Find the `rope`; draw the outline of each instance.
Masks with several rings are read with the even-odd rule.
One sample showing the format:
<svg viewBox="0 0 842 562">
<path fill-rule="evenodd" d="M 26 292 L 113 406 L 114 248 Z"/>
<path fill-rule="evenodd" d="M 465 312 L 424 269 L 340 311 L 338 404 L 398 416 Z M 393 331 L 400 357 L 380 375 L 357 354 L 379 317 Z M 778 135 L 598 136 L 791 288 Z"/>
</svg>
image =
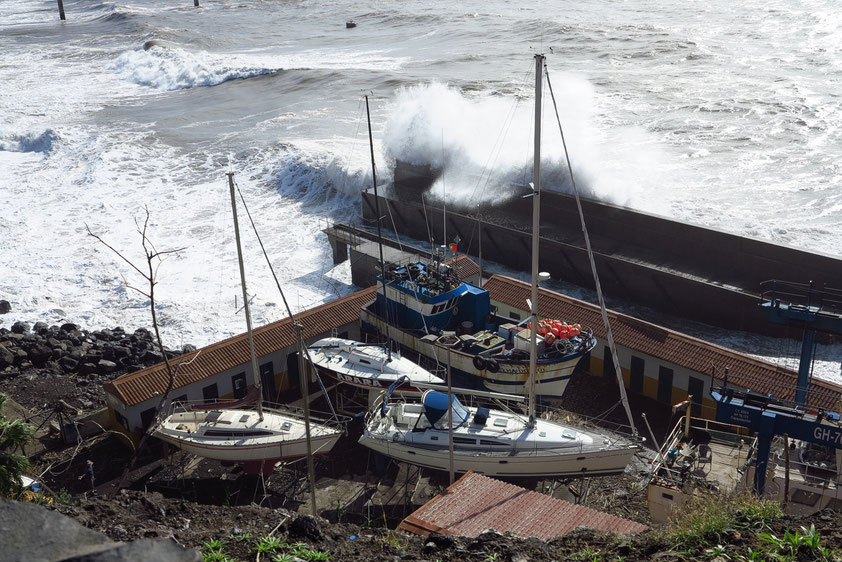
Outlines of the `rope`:
<svg viewBox="0 0 842 562">
<path fill-rule="evenodd" d="M 265 248 L 241 191 L 235 181 L 235 186 L 240 197 L 242 203 L 266 261 L 278 289 L 280 293 L 288 314 L 291 321 L 295 324 L 295 318 L 289 305 Z M 320 386 L 333 418 L 339 421 L 339 417 L 334 409 L 322 380 L 318 373 L 318 371 L 314 370 L 315 376 Z M 309 362 L 313 364 L 307 347 L 303 345 L 306 357 Z M 259 377 L 261 373 L 255 373 L 255 377 Z"/>
<path fill-rule="evenodd" d="M 634 435 L 638 435 L 632 416 L 626 392 L 613 335 L 608 316 L 594 259 L 594 255 L 587 229 L 577 186 L 572 172 L 572 168 L 560 119 L 556 101 L 551 84 L 546 64 L 544 68 L 547 79 L 547 83 L 552 100 L 561 138 L 573 190 L 581 223 L 582 230 L 586 244 L 590 264 L 593 275 L 602 317 L 606 331 L 615 371 L 619 384 L 621 399 Z"/>
</svg>

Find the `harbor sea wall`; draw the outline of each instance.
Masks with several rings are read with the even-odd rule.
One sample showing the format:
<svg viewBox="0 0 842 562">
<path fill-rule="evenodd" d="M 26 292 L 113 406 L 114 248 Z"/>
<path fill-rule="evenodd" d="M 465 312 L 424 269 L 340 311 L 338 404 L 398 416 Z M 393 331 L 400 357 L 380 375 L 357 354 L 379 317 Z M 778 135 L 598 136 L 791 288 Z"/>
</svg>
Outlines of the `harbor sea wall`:
<svg viewBox="0 0 842 562">
<path fill-rule="evenodd" d="M 726 328 L 777 336 L 800 337 L 800 330 L 769 324 L 758 305 L 762 282 L 774 279 L 812 284 L 816 287 L 837 287 L 842 279 L 842 259 L 817 254 L 676 221 L 601 202 L 581 200 L 602 288 L 609 296 L 623 298 L 661 312 Z M 531 198 L 522 198 L 524 190 L 503 205 L 495 207 L 486 205 L 468 209 L 447 205 L 447 242 L 459 235 L 459 251 L 523 271 L 530 269 Z M 591 289 L 595 288 L 575 200 L 571 196 L 545 190 L 541 197 L 541 227 L 540 270 L 549 272 L 553 278 Z M 443 244 L 444 216 L 440 203 L 421 200 L 425 185 L 429 185 L 429 177 L 396 173 L 396 184 L 383 191 L 380 198 L 380 215 L 389 218 L 383 225 L 395 228 L 399 234 Z M 376 215 L 373 191 L 362 193 L 363 219 L 372 224 Z"/>
</svg>

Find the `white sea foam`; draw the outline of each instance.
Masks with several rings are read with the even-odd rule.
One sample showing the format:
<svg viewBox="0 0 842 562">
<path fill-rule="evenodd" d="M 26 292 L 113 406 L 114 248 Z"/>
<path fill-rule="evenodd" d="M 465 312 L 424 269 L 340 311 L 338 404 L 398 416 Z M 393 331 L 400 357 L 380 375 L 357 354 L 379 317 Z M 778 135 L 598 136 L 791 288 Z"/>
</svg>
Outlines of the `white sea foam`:
<svg viewBox="0 0 842 562">
<path fill-rule="evenodd" d="M 113 70 L 123 78 L 137 84 L 167 90 L 174 90 L 202 86 L 213 86 L 229 80 L 247 78 L 270 73 L 279 69 L 239 66 L 230 66 L 221 56 L 213 55 L 204 51 L 193 53 L 177 47 L 168 47 L 154 45 L 146 49 L 141 49 L 124 52 L 113 63 Z"/>
<path fill-rule="evenodd" d="M 531 115 L 533 104 L 494 96 L 468 97 L 453 88 L 439 82 L 405 89 L 398 93 L 384 135 L 384 143 L 389 157 L 444 170 L 443 177 L 429 193 L 440 200 L 445 192 L 448 201 L 463 203 L 502 200 L 510 196 L 512 184 L 524 185 L 531 181 L 533 136 Z M 658 184 L 661 154 L 652 137 L 637 127 L 619 127 L 612 130 L 609 138 L 598 138 L 593 135 L 593 87 L 580 76 L 562 74 L 553 82 L 563 85 L 555 91 L 566 144 L 579 192 L 586 196 L 626 205 L 637 199 L 643 199 L 650 184 Z M 572 192 L 562 139 L 552 111 L 551 101 L 547 101 L 542 146 L 542 184 L 544 188 Z M 663 211 L 669 208 L 658 204 L 656 199 L 648 205 L 650 211 Z"/>
</svg>

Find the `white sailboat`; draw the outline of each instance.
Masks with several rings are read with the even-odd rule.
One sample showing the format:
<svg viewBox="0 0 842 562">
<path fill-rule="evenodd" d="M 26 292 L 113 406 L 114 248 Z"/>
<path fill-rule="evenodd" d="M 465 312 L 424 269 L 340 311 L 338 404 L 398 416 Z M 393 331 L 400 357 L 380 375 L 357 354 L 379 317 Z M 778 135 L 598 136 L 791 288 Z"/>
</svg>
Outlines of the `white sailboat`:
<svg viewBox="0 0 842 562">
<path fill-rule="evenodd" d="M 233 177 L 233 173 L 228 173 L 243 295 L 251 359 L 257 393 L 256 407 L 240 407 L 226 408 L 224 403 L 199 405 L 196 409 L 177 405 L 173 412 L 157 424 L 153 431 L 154 436 L 184 451 L 206 458 L 218 460 L 261 464 L 264 471 L 273 467 L 276 461 L 293 459 L 308 456 L 307 423 L 300 415 L 264 407 L 254 343 L 239 232 Z M 339 426 L 320 422 L 310 424 L 311 454 L 327 454 L 343 432 Z"/>
<path fill-rule="evenodd" d="M 341 382 L 363 388 L 374 390 L 384 390 L 402 377 L 407 377 L 410 381 L 410 391 L 419 389 L 411 385 L 426 387 L 433 385 L 443 385 L 445 381 L 406 358 L 388 353 L 385 346 L 366 344 L 351 340 L 333 337 L 318 340 L 308 348 L 308 358 L 320 373 Z"/>
<path fill-rule="evenodd" d="M 456 397 L 432 390 L 425 391 L 420 402 L 401 400 L 391 401 L 392 393 L 401 383 L 394 384 L 375 404 L 366 416 L 364 430 L 359 443 L 396 460 L 430 468 L 460 472 L 472 471 L 495 476 L 544 476 L 603 475 L 623 472 L 638 446 L 630 441 L 535 418 L 535 384 L 537 361 L 538 234 L 540 199 L 541 75 L 544 57 L 536 54 L 535 134 L 532 259 L 532 279 L 529 378 L 527 382 L 528 394 L 528 413 L 526 417 L 512 412 L 463 406 Z"/>
</svg>

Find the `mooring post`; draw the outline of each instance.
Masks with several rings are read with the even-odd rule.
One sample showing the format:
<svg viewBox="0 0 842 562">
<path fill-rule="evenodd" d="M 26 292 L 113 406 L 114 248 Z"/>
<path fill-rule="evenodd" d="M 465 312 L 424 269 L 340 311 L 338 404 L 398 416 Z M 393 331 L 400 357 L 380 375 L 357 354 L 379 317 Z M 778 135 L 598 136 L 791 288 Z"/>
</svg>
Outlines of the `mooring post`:
<svg viewBox="0 0 842 562">
<path fill-rule="evenodd" d="M 63 5 L 63 0 L 57 0 L 60 18 L 63 22 L 64 21 L 66 20 L 65 13 Z"/>
</svg>

